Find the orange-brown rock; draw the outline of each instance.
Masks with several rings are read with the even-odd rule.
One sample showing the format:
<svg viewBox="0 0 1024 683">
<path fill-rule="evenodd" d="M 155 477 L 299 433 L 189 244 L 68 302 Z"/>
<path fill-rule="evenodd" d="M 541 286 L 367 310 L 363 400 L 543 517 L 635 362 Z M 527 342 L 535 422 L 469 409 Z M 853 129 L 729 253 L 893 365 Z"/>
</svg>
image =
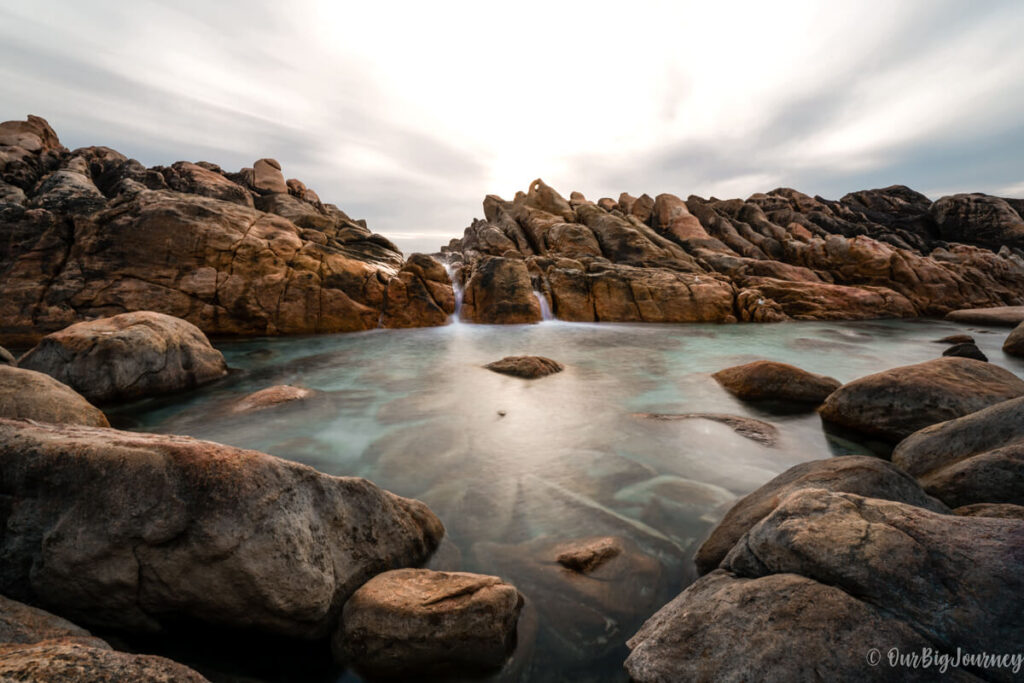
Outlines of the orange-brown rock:
<svg viewBox="0 0 1024 683">
<path fill-rule="evenodd" d="M 24 418 L 44 422 L 74 424 L 103 427 L 110 426 L 105 415 L 70 387 L 41 372 L 0 364 L 0 418 Z"/>
<path fill-rule="evenodd" d="M 712 375 L 727 391 L 744 400 L 779 400 L 810 403 L 816 405 L 821 403 L 834 391 L 840 387 L 840 382 L 832 378 L 808 372 L 788 364 L 770 361 L 757 361 L 752 363 L 725 369 Z"/>
<path fill-rule="evenodd" d="M 1002 349 L 1005 353 L 1016 356 L 1024 357 L 1024 321 L 1010 333 L 1004 342 Z"/>
<path fill-rule="evenodd" d="M 455 311 L 455 298 L 451 280 L 442 264 L 429 256 L 415 253 L 410 255 L 400 271 L 388 283 L 381 323 L 384 327 L 401 328 L 444 325 Z"/>
<path fill-rule="evenodd" d="M 533 289 L 527 265 L 523 260 L 498 257 L 484 257 L 473 265 L 466 284 L 460 317 L 467 322 L 494 324 L 514 324 L 539 322 L 542 318 L 540 305 L 533 293 Z"/>
<path fill-rule="evenodd" d="M 269 409 L 303 400 L 313 395 L 314 391 L 309 389 L 288 385 L 276 385 L 245 396 L 232 404 L 229 411 L 234 414 L 251 413 Z"/>
<path fill-rule="evenodd" d="M 483 366 L 497 373 L 510 375 L 526 379 L 536 379 L 560 372 L 564 369 L 563 365 L 549 358 L 537 356 L 509 356 Z"/>
</svg>

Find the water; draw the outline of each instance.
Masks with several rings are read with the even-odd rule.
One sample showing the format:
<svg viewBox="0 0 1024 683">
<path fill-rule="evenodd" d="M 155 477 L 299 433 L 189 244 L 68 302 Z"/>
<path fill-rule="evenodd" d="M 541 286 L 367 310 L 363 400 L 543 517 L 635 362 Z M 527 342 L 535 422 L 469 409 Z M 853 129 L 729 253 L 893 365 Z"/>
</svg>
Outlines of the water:
<svg viewBox="0 0 1024 683">
<path fill-rule="evenodd" d="M 551 321 L 555 319 L 547 299 L 541 292 L 534 290 L 533 293 L 539 304 L 541 312 L 542 321 Z"/>
<path fill-rule="evenodd" d="M 642 621 L 693 579 L 692 552 L 733 501 L 796 463 L 862 450 L 858 445 L 826 435 L 815 413 L 769 412 L 737 401 L 709 377 L 716 370 L 758 359 L 781 360 L 846 381 L 880 370 L 938 357 L 945 346 L 930 341 L 950 334 L 970 331 L 991 360 L 1024 376 L 1024 362 L 1003 355 L 999 348 L 1008 330 L 974 328 L 936 321 L 819 322 L 760 325 L 673 325 L 571 324 L 554 321 L 542 325 L 498 326 L 455 324 L 442 328 L 391 330 L 317 337 L 258 339 L 217 344 L 235 371 L 227 380 L 185 395 L 141 402 L 110 412 L 115 424 L 133 429 L 184 434 L 260 450 L 305 463 L 330 474 L 366 476 L 391 491 L 425 500 L 444 522 L 450 534 L 431 567 L 501 574 L 521 588 L 529 601 L 516 658 L 502 680 L 623 681 L 624 642 Z M 557 541 L 607 535 L 629 538 L 636 557 L 659 569 L 619 578 L 604 594 L 566 578 L 547 556 Z M 655 421 L 637 413 L 729 413 L 769 421 L 779 429 L 778 447 L 768 448 L 707 419 Z M 246 394 L 276 384 L 298 384 L 321 392 L 312 400 L 246 416 L 229 416 L 225 406 Z M 564 372 L 532 382 L 496 374 L 480 367 L 505 355 L 546 355 L 567 365 Z M 360 680 L 350 672 L 342 680 Z"/>
</svg>

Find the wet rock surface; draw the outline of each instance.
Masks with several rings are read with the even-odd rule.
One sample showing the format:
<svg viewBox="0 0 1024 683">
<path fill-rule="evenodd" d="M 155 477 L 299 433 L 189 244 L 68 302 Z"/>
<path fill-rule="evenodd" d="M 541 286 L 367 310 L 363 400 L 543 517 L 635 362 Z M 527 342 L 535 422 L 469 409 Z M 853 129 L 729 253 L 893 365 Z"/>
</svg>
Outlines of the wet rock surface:
<svg viewBox="0 0 1024 683">
<path fill-rule="evenodd" d="M 422 678 L 444 674 L 465 674 L 491 671 L 500 668 L 516 646 L 517 621 L 524 601 L 516 588 L 497 577 L 459 572 L 440 572 L 423 569 L 404 569 L 382 573 L 366 583 L 346 602 L 339 627 L 333 638 L 333 648 L 340 662 L 353 664 L 360 672 L 379 677 Z"/>
<path fill-rule="evenodd" d="M 223 377 L 228 372 L 222 353 L 212 347 L 203 333 L 190 322 L 146 310 L 75 324 L 46 336 L 21 359 L 21 367 L 45 373 L 75 389 L 91 401 L 101 403 L 126 400 L 190 389 Z"/>
<path fill-rule="evenodd" d="M 289 385 L 276 385 L 250 394 L 234 402 L 229 409 L 232 414 L 247 414 L 290 404 L 307 399 L 314 394 L 313 390 Z"/>
<path fill-rule="evenodd" d="M 71 388 L 45 374 L 22 368 L 17 368 L 0 364 L 0 418 L 24 418 L 43 422 L 75 424 L 108 428 L 109 424 L 104 414 Z"/>
<path fill-rule="evenodd" d="M 752 363 L 727 369 L 714 373 L 713 377 L 729 392 L 744 400 L 779 400 L 815 404 L 820 404 L 834 391 L 840 387 L 840 382 L 832 378 L 808 372 L 794 366 L 783 363 L 768 361 L 758 361 Z"/>
<path fill-rule="evenodd" d="M 1004 343 L 1002 349 L 1006 353 L 1015 356 L 1024 357 L 1024 321 L 1009 334 Z"/>
<path fill-rule="evenodd" d="M 1024 306 L 1009 306 L 955 310 L 948 313 L 946 319 L 956 322 L 977 325 L 987 325 L 1009 327 L 1015 327 L 1024 322 Z"/>
<path fill-rule="evenodd" d="M 551 359 L 538 356 L 510 356 L 488 364 L 484 367 L 495 372 L 527 379 L 536 379 L 560 372 L 564 369 L 563 365 Z"/>
<path fill-rule="evenodd" d="M 973 342 L 957 343 L 943 351 L 943 357 L 960 357 L 969 358 L 984 362 L 988 361 L 987 356 L 980 350 L 976 344 Z"/>
<path fill-rule="evenodd" d="M 824 420 L 854 431 L 896 442 L 923 428 L 980 410 L 1000 402 L 1024 395 L 1024 382 L 1012 373 L 995 365 L 971 359 L 947 357 L 913 365 L 895 368 L 861 378 L 844 385 L 829 396 L 819 411 Z"/>
<path fill-rule="evenodd" d="M 3 508 L 0 520 L 8 531 L 0 541 L 0 590 L 8 596 L 48 607 L 82 624 L 141 633 L 159 633 L 170 624 L 203 623 L 303 638 L 323 638 L 334 625 L 344 601 L 364 582 L 379 572 L 424 562 L 444 534 L 441 523 L 424 504 L 391 494 L 362 479 L 327 476 L 305 466 L 258 453 L 184 437 L 131 433 L 88 427 L 47 425 L 0 419 L 0 458 L 4 464 L 3 496 L 21 503 Z"/>
</svg>

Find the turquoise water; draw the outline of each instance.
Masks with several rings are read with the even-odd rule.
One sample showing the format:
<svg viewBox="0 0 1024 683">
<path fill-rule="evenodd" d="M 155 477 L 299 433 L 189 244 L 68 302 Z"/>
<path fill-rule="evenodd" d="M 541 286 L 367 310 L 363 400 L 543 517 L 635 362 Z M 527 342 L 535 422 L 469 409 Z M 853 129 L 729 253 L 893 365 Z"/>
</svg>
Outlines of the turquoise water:
<svg viewBox="0 0 1024 683">
<path fill-rule="evenodd" d="M 1008 329 L 976 328 L 936 321 L 875 321 L 850 323 L 821 322 L 750 325 L 656 325 L 544 323 L 526 326 L 465 325 L 300 338 L 275 338 L 217 343 L 234 371 L 228 379 L 192 393 L 125 406 L 110 414 L 116 426 L 146 431 L 178 433 L 263 451 L 305 463 L 330 474 L 365 476 L 391 491 L 425 500 L 445 523 L 450 536 L 430 566 L 500 574 L 520 587 L 528 599 L 517 655 L 501 680 L 623 680 L 624 641 L 644 619 L 693 579 L 692 553 L 732 502 L 798 462 L 864 450 L 857 444 L 827 435 L 815 413 L 753 407 L 730 397 L 709 375 L 716 370 L 759 359 L 784 361 L 846 381 L 880 370 L 938 357 L 945 347 L 931 340 L 965 331 L 973 334 L 990 360 L 1024 376 L 1024 363 L 999 351 Z M 629 576 L 617 579 L 613 592 L 638 596 L 634 610 L 608 606 L 610 599 L 583 596 L 544 568 L 543 543 L 607 535 L 627 537 L 639 554 L 656 558 L 662 570 L 654 586 L 632 584 Z M 692 413 L 731 413 L 773 423 L 780 433 L 777 446 L 768 448 L 710 420 L 652 420 L 637 413 Z M 312 399 L 244 416 L 230 415 L 228 406 L 243 395 L 277 384 L 294 384 L 319 391 Z M 563 372 L 533 382 L 492 373 L 481 366 L 505 355 L 544 355 L 566 364 Z"/>
</svg>

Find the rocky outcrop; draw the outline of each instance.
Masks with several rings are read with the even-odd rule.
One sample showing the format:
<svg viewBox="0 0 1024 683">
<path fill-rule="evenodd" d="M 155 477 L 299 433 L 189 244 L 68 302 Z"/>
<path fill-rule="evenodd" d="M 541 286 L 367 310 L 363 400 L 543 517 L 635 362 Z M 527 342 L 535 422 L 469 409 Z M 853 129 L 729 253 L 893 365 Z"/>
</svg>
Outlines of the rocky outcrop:
<svg viewBox="0 0 1024 683">
<path fill-rule="evenodd" d="M 0 365 L 0 418 L 24 418 L 42 422 L 73 424 L 108 428 L 109 424 L 104 414 L 71 388 L 45 374 L 22 368 Z"/>
<path fill-rule="evenodd" d="M 106 147 L 91 147 L 67 151 L 44 120 L 30 116 L 28 121 L 0 123 L 0 322 L 0 343 L 28 346 L 46 334 L 83 320 L 140 310 L 152 310 L 183 318 L 209 334 L 246 335 L 289 334 L 363 330 L 377 327 L 389 297 L 389 282 L 403 266 L 403 257 L 394 245 L 295 180 L 289 187 L 276 160 L 263 159 L 238 173 L 229 173 L 214 164 L 182 162 L 149 168 Z M 445 289 L 444 281 L 431 281 L 430 290 Z M 438 324 L 436 317 L 424 316 L 419 324 Z M 446 293 L 434 291 L 439 301 Z"/>
<path fill-rule="evenodd" d="M 954 513 L 963 516 L 990 517 L 1006 519 L 1018 519 L 1024 521 L 1024 506 L 1020 505 L 995 503 L 977 503 L 960 507 L 953 510 Z"/>
<path fill-rule="evenodd" d="M 497 373 L 509 375 L 526 379 L 536 379 L 560 372 L 564 369 L 563 365 L 549 358 L 538 356 L 509 356 L 483 366 Z"/>
<path fill-rule="evenodd" d="M 1010 333 L 1004 342 L 1002 349 L 1005 353 L 1020 357 L 1024 357 L 1024 321 Z"/>
<path fill-rule="evenodd" d="M 791 468 L 740 500 L 732 507 L 697 552 L 695 560 L 699 574 L 707 574 L 718 567 L 727 554 L 754 525 L 772 513 L 782 500 L 795 491 L 811 488 L 855 494 L 900 502 L 941 513 L 948 513 L 949 509 L 942 503 L 924 493 L 912 477 L 902 470 L 883 460 L 870 456 L 845 456 L 799 464 Z"/>
<path fill-rule="evenodd" d="M 79 683 L 83 681 L 152 681 L 156 683 L 201 683 L 207 680 L 191 669 L 161 657 L 117 652 L 104 641 L 72 623 L 39 609 L 0 596 L 0 679 L 7 681 L 45 681 L 55 683 Z"/>
<path fill-rule="evenodd" d="M 1002 503 L 1024 505 L 1024 397 L 1000 403 L 976 412 L 920 430 L 900 443 L 893 452 L 893 463 L 916 477 L 926 491 L 955 508 L 980 503 Z"/>
<path fill-rule="evenodd" d="M 75 389 L 91 401 L 99 403 L 127 400 L 168 393 L 196 387 L 227 375 L 227 366 L 221 353 L 212 347 L 204 334 L 192 324 L 174 317 L 149 311 L 140 311 L 92 321 L 80 322 L 45 337 L 21 359 L 21 367 L 45 373 Z"/>
<path fill-rule="evenodd" d="M 396 276 L 389 281 L 381 324 L 386 327 L 401 328 L 444 325 L 455 311 L 455 300 L 452 283 L 443 265 L 429 256 L 413 253 L 408 259 Z"/>
<path fill-rule="evenodd" d="M 1005 245 L 1012 248 L 1024 249 L 1024 220 L 1006 200 L 982 194 L 958 194 L 940 198 L 929 209 L 935 220 L 940 237 L 946 241 L 979 244 L 997 250 Z"/>
<path fill-rule="evenodd" d="M 752 363 L 725 369 L 713 374 L 714 378 L 729 392 L 741 399 L 750 401 L 763 400 L 776 400 L 806 403 L 817 405 L 821 403 L 834 391 L 840 387 L 840 382 L 832 378 L 808 372 L 794 366 L 783 363 L 768 361 L 757 361 Z"/>
<path fill-rule="evenodd" d="M 381 573 L 359 588 L 345 604 L 341 621 L 333 640 L 334 651 L 340 662 L 353 664 L 360 672 L 381 677 L 423 678 L 447 673 L 461 675 L 499 669 L 515 648 L 517 623 L 523 599 L 516 588 L 497 577 L 457 572 L 440 572 L 423 569 L 406 569 Z"/>
<path fill-rule="evenodd" d="M 963 309 L 952 311 L 946 315 L 946 319 L 956 322 L 975 325 L 987 325 L 1009 327 L 1014 327 L 1024 323 L 1024 305 L 986 308 Z"/>
<path fill-rule="evenodd" d="M 821 416 L 826 421 L 857 432 L 897 443 L 919 429 L 974 412 L 1024 394 L 1024 381 L 1003 368 L 972 359 L 947 357 L 908 366 L 902 366 L 864 377 L 844 385 L 830 395 L 820 409 Z"/>
<path fill-rule="evenodd" d="M 204 623 L 303 638 L 321 638 L 335 625 L 343 604 L 361 584 L 380 572 L 424 562 L 444 535 L 441 523 L 424 504 L 391 494 L 362 479 L 325 476 L 306 466 L 254 452 L 184 437 L 121 432 L 114 430 L 0 419 L 0 461 L 4 462 L 0 496 L 17 504 L 0 506 L 0 591 L 13 598 L 41 605 L 85 625 L 143 633 L 160 632 L 171 624 Z"/>
<path fill-rule="evenodd" d="M 973 208 L 954 220 L 962 200 L 951 197 L 937 209 L 927 197 L 900 186 L 851 194 L 836 202 L 782 188 L 742 200 L 680 198 L 670 194 L 589 201 L 578 192 L 567 200 L 539 179 L 510 201 L 489 195 L 484 202 L 484 215 L 442 250 L 475 304 L 470 319 L 486 322 L 527 322 L 539 319 L 528 295 L 537 291 L 550 301 L 555 317 L 572 321 L 724 322 L 799 319 L 852 319 L 941 315 L 955 308 L 1024 304 L 1024 252 L 1016 240 L 1011 205 L 996 197 L 970 201 L 1000 206 L 999 219 Z M 485 297 L 479 305 L 475 300 L 495 281 L 509 303 L 507 310 Z M 995 220 L 1002 228 L 988 230 Z"/>
</svg>

